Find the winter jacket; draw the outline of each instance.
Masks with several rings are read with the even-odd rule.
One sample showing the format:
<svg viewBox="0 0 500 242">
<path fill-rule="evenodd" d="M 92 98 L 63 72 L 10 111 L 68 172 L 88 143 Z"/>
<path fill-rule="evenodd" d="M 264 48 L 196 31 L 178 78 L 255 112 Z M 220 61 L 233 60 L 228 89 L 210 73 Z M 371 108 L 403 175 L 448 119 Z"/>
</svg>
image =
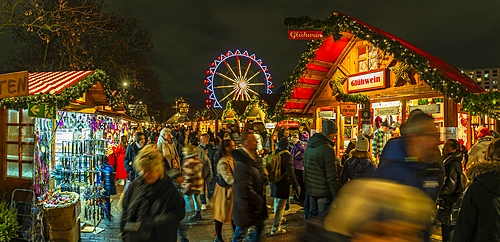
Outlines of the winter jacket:
<svg viewBox="0 0 500 242">
<path fill-rule="evenodd" d="M 362 177 L 364 177 L 374 171 L 375 171 L 376 167 L 375 163 L 371 160 L 367 158 L 360 158 L 353 156 L 351 156 L 345 163 L 341 173 L 340 183 L 343 185 L 349 181 L 352 175 L 352 179 L 356 179 Z"/>
<path fill-rule="evenodd" d="M 230 134 L 231 139 L 235 144 L 236 147 L 238 147 L 242 145 L 240 141 L 240 136 L 239 132 L 231 132 L 231 136 Z"/>
<path fill-rule="evenodd" d="M 103 174 L 102 184 L 106 192 L 105 193 L 106 196 L 115 195 L 116 193 L 115 179 L 114 170 L 112 166 L 108 164 L 103 164 L 103 167 L 102 165 L 101 170 Z"/>
<path fill-rule="evenodd" d="M 263 149 L 263 145 L 261 136 L 257 133 L 254 133 L 255 139 L 256 137 L 257 145 L 257 151 L 259 151 Z"/>
<path fill-rule="evenodd" d="M 500 241 L 500 161 L 494 162 L 485 162 L 472 166 L 467 173 L 467 176 L 473 181 L 467 190 L 463 199 L 461 209 L 457 219 L 457 223 L 455 229 L 452 242 L 473 241 Z"/>
<path fill-rule="evenodd" d="M 374 155 L 375 158 L 380 157 L 384 147 L 384 143 L 385 133 L 379 129 L 375 131 L 373 135 L 374 136 L 372 142 L 372 151 Z"/>
<path fill-rule="evenodd" d="M 444 175 L 444 169 L 442 169 L 442 161 L 433 162 L 429 161 L 424 162 L 420 161 L 415 162 L 407 159 L 408 157 L 406 152 L 403 137 L 397 137 L 389 140 L 385 146 L 381 156 L 379 165 L 376 171 L 370 176 L 374 178 L 392 180 L 401 184 L 416 187 L 421 189 L 425 192 L 435 201 L 438 196 L 442 182 L 442 178 Z"/>
<path fill-rule="evenodd" d="M 304 170 L 304 168 L 302 164 L 306 148 L 307 148 L 307 140 L 305 141 L 300 141 L 295 144 L 292 149 L 291 154 L 293 158 L 294 169 L 299 170 Z"/>
<path fill-rule="evenodd" d="M 217 165 L 217 174 L 219 174 L 229 186 L 222 187 L 217 184 L 216 183 L 214 191 L 214 195 L 213 219 L 223 223 L 230 222 L 233 218 L 233 202 L 234 186 L 233 188 L 234 180 L 234 158 L 230 157 L 222 157 L 219 161 Z"/>
<path fill-rule="evenodd" d="M 281 171 L 286 172 L 284 176 L 280 181 L 276 182 L 271 182 L 271 197 L 279 198 L 284 199 L 288 199 L 290 194 L 289 195 L 290 189 L 290 184 L 297 191 L 298 183 L 295 176 L 293 165 L 292 155 L 288 152 L 285 152 L 280 155 L 281 159 Z M 282 139 L 279 144 L 279 149 L 275 151 L 276 154 L 282 151 L 287 149 L 288 145 L 288 140 Z"/>
<path fill-rule="evenodd" d="M 464 165 L 466 168 L 473 164 L 475 163 L 473 162 L 479 163 L 484 162 L 484 155 L 486 151 L 488 146 L 494 138 L 491 136 L 485 136 L 481 138 L 477 141 L 477 142 L 470 150 L 468 154 L 469 156 L 468 163 Z"/>
<path fill-rule="evenodd" d="M 199 159 L 195 156 L 196 157 L 192 157 L 186 158 L 183 162 L 182 170 L 183 176 L 183 184 L 191 184 L 190 190 L 193 191 L 198 191 L 203 190 L 204 186 L 204 180 L 202 176 L 203 166 Z"/>
<path fill-rule="evenodd" d="M 231 154 L 235 161 L 234 176 L 234 190 L 233 213 L 233 220 L 236 225 L 242 227 L 248 227 L 256 224 L 266 219 L 267 217 L 267 211 L 266 202 L 264 194 L 264 179 L 262 163 L 258 161 L 256 155 L 253 159 L 247 152 L 242 149 L 236 149 L 231 152 Z"/>
<path fill-rule="evenodd" d="M 441 189 L 439 197 L 437 201 L 438 202 L 437 219 L 443 224 L 449 226 L 455 225 L 456 219 L 452 215 L 452 210 L 453 206 L 458 199 L 460 195 L 463 191 L 460 185 L 461 184 L 462 162 L 464 156 L 462 152 L 457 152 L 450 155 L 443 161 L 445 169 L 445 179 L 444 184 Z"/>
<path fill-rule="evenodd" d="M 125 168 L 127 173 L 129 173 L 129 177 L 132 182 L 137 176 L 137 172 L 134 170 L 133 165 L 134 159 L 137 154 L 141 148 L 138 147 L 136 142 L 133 143 L 127 147 L 127 150 L 125 155 L 124 162 Z"/>
<path fill-rule="evenodd" d="M 150 234 L 148 241 L 169 242 L 173 242 L 177 241 L 177 229 L 179 222 L 185 217 L 185 205 L 184 200 L 174 185 L 169 177 L 166 174 L 163 178 L 159 179 L 154 183 L 150 185 L 146 185 L 140 176 L 132 182 L 124 195 L 123 202 L 123 209 L 122 218 L 120 224 L 120 229 L 122 232 L 123 241 L 129 242 L 133 242 L 131 238 L 126 234 L 130 233 L 123 230 L 127 222 L 142 222 L 138 230 Z M 148 206 L 144 208 L 140 208 L 139 211 L 146 211 L 145 214 L 132 214 L 131 208 L 135 207 L 133 203 L 144 200 L 148 200 Z M 142 190 L 150 191 L 143 194 L 144 198 L 139 199 Z M 142 221 L 137 221 L 137 217 L 143 217 Z"/>
<path fill-rule="evenodd" d="M 196 147 L 196 150 L 198 154 L 199 159 L 203 165 L 203 170 L 202 177 L 207 181 L 211 181 L 211 180 L 213 176 L 212 163 L 209 157 L 209 145 L 203 145 L 201 144 Z"/>
<path fill-rule="evenodd" d="M 339 187 L 337 168 L 337 158 L 333 147 L 334 143 L 324 133 L 318 133 L 313 135 L 308 142 L 307 149 L 305 153 L 303 162 L 304 170 L 304 178 L 306 186 L 306 191 L 309 195 L 319 197 L 327 197 L 333 199 L 337 194 Z"/>
</svg>

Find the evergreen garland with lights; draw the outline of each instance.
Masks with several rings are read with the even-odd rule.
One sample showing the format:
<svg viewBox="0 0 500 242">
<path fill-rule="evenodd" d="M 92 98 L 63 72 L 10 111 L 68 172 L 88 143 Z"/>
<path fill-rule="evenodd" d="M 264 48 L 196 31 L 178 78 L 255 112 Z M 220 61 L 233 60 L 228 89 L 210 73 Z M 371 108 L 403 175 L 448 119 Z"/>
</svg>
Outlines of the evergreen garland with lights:
<svg viewBox="0 0 500 242">
<path fill-rule="evenodd" d="M 393 55 L 394 59 L 409 66 L 411 68 L 416 70 L 421 80 L 424 80 L 431 88 L 441 93 L 446 97 L 454 98 L 455 103 L 462 103 L 463 109 L 469 112 L 473 115 L 488 115 L 494 118 L 500 118 L 500 105 L 495 105 L 500 99 L 500 94 L 498 91 L 478 94 L 468 93 L 463 89 L 458 81 L 452 81 L 447 79 L 435 68 L 430 67 L 427 59 L 414 53 L 398 41 L 394 40 L 364 26 L 344 15 L 338 13 L 334 13 L 325 20 L 316 20 L 306 16 L 295 18 L 287 18 L 284 22 L 286 26 L 304 29 L 318 29 L 323 31 L 324 40 L 311 40 L 301 57 L 298 64 L 290 77 L 284 82 L 285 88 L 282 96 L 278 102 L 275 109 L 275 114 L 279 115 L 282 111 L 283 107 L 292 94 L 294 87 L 307 69 L 307 65 L 316 55 L 315 53 L 325 39 L 333 35 L 339 36 L 344 32 L 350 33 L 362 40 L 368 41 L 381 50 Z M 370 98 L 365 95 L 357 94 L 358 96 L 346 94 L 336 98 L 340 101 L 348 101 L 358 103 Z"/>
</svg>

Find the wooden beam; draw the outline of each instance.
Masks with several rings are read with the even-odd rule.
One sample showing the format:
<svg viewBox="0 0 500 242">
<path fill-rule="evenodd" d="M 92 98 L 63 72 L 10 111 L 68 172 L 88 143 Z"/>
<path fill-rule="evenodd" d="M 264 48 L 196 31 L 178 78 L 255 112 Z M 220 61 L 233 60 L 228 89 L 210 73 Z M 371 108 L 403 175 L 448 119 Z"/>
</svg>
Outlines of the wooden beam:
<svg viewBox="0 0 500 242">
<path fill-rule="evenodd" d="M 325 87 L 328 83 L 328 81 L 333 75 L 335 71 L 348 54 L 350 50 L 355 44 L 357 40 L 357 38 L 352 38 L 341 53 L 336 60 L 332 65 L 325 78 L 323 79 L 318 88 L 310 99 L 309 101 L 304 108 L 303 113 L 307 113 L 309 110 L 313 101 L 320 95 L 320 93 Z"/>
<path fill-rule="evenodd" d="M 325 71 L 321 71 L 309 69 L 307 69 L 307 70 L 303 72 L 306 75 L 311 75 L 322 76 L 326 76 L 327 72 Z"/>
<path fill-rule="evenodd" d="M 338 65 L 338 69 L 347 77 L 349 74 L 350 76 L 350 72 L 342 65 Z"/>
<path fill-rule="evenodd" d="M 306 103 L 310 100 L 308 99 L 302 99 L 296 98 L 292 98 L 290 99 L 286 102 L 295 103 Z"/>
<path fill-rule="evenodd" d="M 331 62 L 323 61 L 319 60 L 313 59 L 308 63 L 311 64 L 315 65 L 329 68 L 332 67 L 333 63 Z"/>
<path fill-rule="evenodd" d="M 302 113 L 303 110 L 301 109 L 295 109 L 287 108 L 283 108 L 283 112 L 286 113 Z"/>
<path fill-rule="evenodd" d="M 317 84 L 313 84 L 301 83 L 297 83 L 295 86 L 295 88 L 302 88 L 313 89 L 317 89 L 319 85 Z"/>
<path fill-rule="evenodd" d="M 309 74 L 305 74 L 300 77 L 302 78 L 308 79 L 312 80 L 321 81 L 325 78 L 325 75 L 315 75 Z"/>
</svg>

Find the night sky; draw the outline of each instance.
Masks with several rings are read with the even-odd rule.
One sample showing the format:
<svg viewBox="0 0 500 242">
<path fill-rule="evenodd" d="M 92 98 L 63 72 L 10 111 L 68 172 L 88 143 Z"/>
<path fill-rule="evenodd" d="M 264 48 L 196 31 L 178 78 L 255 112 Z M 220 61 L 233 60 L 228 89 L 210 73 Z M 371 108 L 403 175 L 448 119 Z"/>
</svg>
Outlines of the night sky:
<svg viewBox="0 0 500 242">
<path fill-rule="evenodd" d="M 393 34 L 429 52 L 451 64 L 465 69 L 493 67 L 500 67 L 500 18 L 498 14 L 500 7 L 500 1 L 482 0 L 467 1 L 463 0 L 445 1 L 420 0 L 416 1 L 402 0 L 393 1 L 331 0 L 327 1 L 301 0 L 259 1 L 206 1 L 126 0 L 104 0 L 108 6 L 105 11 L 113 11 L 126 18 L 135 18 L 142 22 L 141 26 L 149 30 L 155 49 L 146 57 L 154 65 L 161 82 L 165 101 L 171 102 L 177 97 L 190 98 L 192 106 L 203 107 L 207 95 L 203 93 L 205 74 L 209 64 L 221 53 L 238 49 L 254 53 L 267 65 L 275 83 L 275 90 L 282 85 L 282 81 L 291 74 L 306 46 L 306 41 L 289 41 L 287 35 L 287 28 L 283 23 L 285 18 L 307 16 L 317 19 L 325 19 L 334 12 L 343 13 Z M 0 54 L 4 55 L 4 47 L 0 47 Z M 6 36 L 1 36 L 0 40 L 5 40 Z"/>
</svg>

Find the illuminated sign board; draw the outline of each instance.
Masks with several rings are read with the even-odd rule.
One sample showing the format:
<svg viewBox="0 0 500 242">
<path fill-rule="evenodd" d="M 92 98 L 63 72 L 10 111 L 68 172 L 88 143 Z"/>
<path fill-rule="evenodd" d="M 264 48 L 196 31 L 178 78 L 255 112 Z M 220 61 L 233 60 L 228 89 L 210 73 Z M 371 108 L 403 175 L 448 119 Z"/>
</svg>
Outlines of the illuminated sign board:
<svg viewBox="0 0 500 242">
<path fill-rule="evenodd" d="M 384 69 L 376 70 L 348 76 L 347 85 L 347 93 L 356 92 L 385 88 L 386 88 L 386 83 L 388 72 Z"/>
</svg>

